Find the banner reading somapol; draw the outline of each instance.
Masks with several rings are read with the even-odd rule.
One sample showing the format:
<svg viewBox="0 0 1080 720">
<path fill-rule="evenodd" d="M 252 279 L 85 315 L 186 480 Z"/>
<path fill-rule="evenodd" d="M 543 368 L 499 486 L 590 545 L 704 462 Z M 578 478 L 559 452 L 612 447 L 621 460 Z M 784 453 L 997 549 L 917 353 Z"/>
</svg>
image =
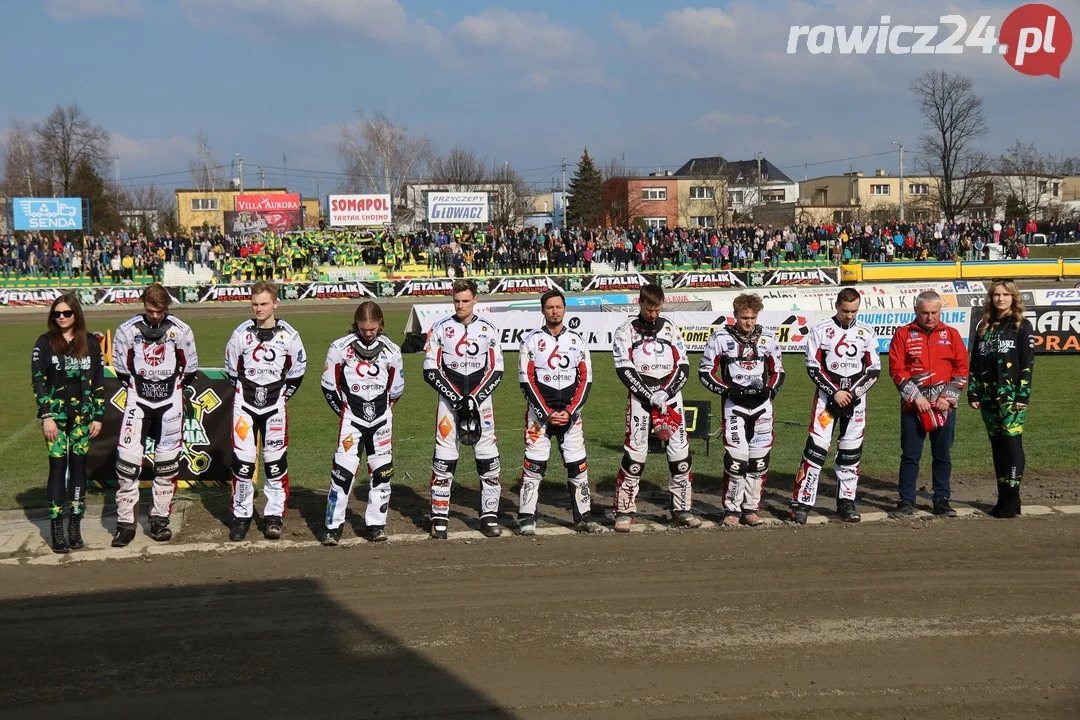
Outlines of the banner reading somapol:
<svg viewBox="0 0 1080 720">
<path fill-rule="evenodd" d="M 352 227 L 377 226 L 392 222 L 391 199 L 390 194 L 360 194 L 356 195 L 329 195 L 329 219 L 331 227 Z"/>
</svg>

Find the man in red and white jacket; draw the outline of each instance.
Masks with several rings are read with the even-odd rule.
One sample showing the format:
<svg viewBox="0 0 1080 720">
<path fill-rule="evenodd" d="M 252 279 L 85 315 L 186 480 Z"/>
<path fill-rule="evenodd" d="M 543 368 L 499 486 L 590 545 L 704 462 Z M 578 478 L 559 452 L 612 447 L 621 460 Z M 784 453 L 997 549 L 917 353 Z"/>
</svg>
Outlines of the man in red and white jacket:
<svg viewBox="0 0 1080 720">
<path fill-rule="evenodd" d="M 969 372 L 967 351 L 960 333 L 954 328 L 940 321 L 942 298 L 934 291 L 920 293 L 916 300 L 914 321 L 897 329 L 890 346 L 890 374 L 901 395 L 901 461 L 899 473 L 899 501 L 893 517 L 911 516 L 915 511 L 915 500 L 919 466 L 925 439 L 929 434 L 933 459 L 932 489 L 934 515 L 956 517 L 956 512 L 950 507 L 951 453 L 955 428 L 957 403 L 967 382 Z"/>
</svg>

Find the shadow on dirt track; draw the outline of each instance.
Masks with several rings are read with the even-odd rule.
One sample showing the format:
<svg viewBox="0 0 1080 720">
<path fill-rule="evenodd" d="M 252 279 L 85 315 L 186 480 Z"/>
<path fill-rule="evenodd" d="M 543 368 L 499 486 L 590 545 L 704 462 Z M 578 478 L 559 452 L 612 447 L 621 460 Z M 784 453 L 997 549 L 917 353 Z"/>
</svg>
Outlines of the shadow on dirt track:
<svg viewBox="0 0 1080 720">
<path fill-rule="evenodd" d="M 278 581 L 234 583 L 9 600 L 0 603 L 4 650 L 0 664 L 5 686 L 0 696 L 0 716 L 6 718 L 108 717 L 175 718 L 265 716 L 294 718 L 367 717 L 512 718 L 490 699 L 333 601 L 314 580 L 291 579 Z"/>
</svg>

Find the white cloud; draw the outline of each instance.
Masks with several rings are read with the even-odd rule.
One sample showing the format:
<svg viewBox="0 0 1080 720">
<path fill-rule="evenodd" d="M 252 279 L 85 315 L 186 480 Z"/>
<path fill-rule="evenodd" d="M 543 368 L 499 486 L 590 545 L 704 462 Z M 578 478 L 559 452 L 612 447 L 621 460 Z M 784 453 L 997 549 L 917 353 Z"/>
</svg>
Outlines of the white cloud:
<svg viewBox="0 0 1080 720">
<path fill-rule="evenodd" d="M 600 67 L 590 38 L 577 31 L 551 21 L 545 14 L 527 11 L 516 12 L 492 7 L 478 14 L 464 17 L 449 30 L 448 36 L 455 41 L 455 47 L 463 51 L 473 50 L 491 52 L 523 73 L 535 87 L 545 87 L 554 81 L 562 79 L 596 85 L 610 84 Z"/>
<path fill-rule="evenodd" d="M 111 154 L 120 158 L 121 169 L 123 173 L 125 167 L 146 167 L 151 166 L 160 167 L 184 165 L 197 151 L 193 140 L 184 136 L 134 138 L 118 133 L 110 133 L 110 146 Z"/>
<path fill-rule="evenodd" d="M 266 29 L 276 31 L 288 31 L 300 28 L 333 27 L 374 40 L 395 40 L 407 38 L 410 30 L 410 23 L 406 12 L 397 0 L 181 0 L 180 7 L 194 26 L 206 28 L 227 26 L 231 15 L 244 15 L 247 21 L 261 25 Z"/>
<path fill-rule="evenodd" d="M 47 0 L 45 4 L 45 11 L 52 17 L 62 20 L 69 20 L 88 17 L 102 17 L 127 18 L 140 17 L 144 15 L 144 9 L 141 4 L 141 0 Z"/>
<path fill-rule="evenodd" d="M 763 125 L 784 128 L 789 128 L 793 126 L 792 122 L 778 115 L 773 114 L 765 116 L 760 116 L 749 114 L 715 111 L 704 114 L 694 123 L 700 130 L 717 130 L 732 126 L 750 126 L 755 127 Z"/>
<path fill-rule="evenodd" d="M 731 15 L 717 8 L 686 8 L 665 13 L 663 24 L 672 33 L 680 37 L 687 46 L 696 48 L 713 46 L 723 42 L 736 31 L 736 22 Z"/>
</svg>

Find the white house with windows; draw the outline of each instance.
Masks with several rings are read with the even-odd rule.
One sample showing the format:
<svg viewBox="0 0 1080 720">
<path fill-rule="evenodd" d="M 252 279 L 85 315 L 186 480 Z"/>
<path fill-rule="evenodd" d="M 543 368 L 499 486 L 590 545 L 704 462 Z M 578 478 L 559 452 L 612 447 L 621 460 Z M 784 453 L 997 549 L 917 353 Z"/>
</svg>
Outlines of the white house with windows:
<svg viewBox="0 0 1080 720">
<path fill-rule="evenodd" d="M 799 197 L 799 185 L 763 156 L 759 155 L 751 160 L 729 161 L 720 156 L 692 158 L 672 174 L 688 187 L 686 201 L 698 203 L 686 216 L 691 225 L 717 221 L 722 214 L 722 222 L 743 219 L 753 219 L 755 209 L 765 205 L 758 215 L 770 207 L 796 203 Z M 699 214 L 700 200 L 713 205 L 713 212 L 706 215 Z"/>
</svg>

